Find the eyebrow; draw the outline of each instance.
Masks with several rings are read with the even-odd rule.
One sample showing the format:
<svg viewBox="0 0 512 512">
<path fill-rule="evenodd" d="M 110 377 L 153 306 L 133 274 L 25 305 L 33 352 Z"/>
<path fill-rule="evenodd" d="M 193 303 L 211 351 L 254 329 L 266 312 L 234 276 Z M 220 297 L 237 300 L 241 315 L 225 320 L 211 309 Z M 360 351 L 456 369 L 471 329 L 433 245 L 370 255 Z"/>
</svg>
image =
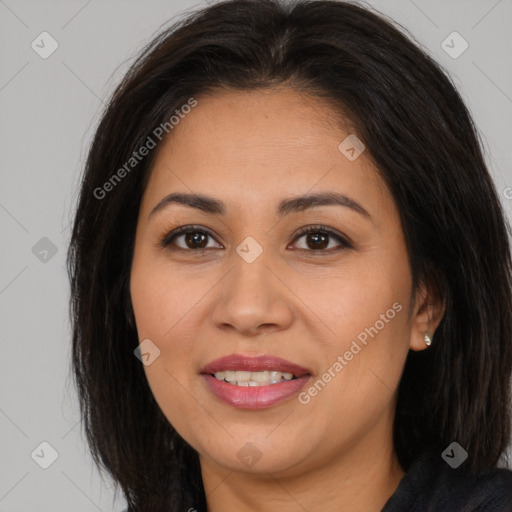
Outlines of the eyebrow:
<svg viewBox="0 0 512 512">
<path fill-rule="evenodd" d="M 371 216 L 366 209 L 354 200 L 342 193 L 325 192 L 323 193 L 309 194 L 285 199 L 280 202 L 277 209 L 277 213 L 280 218 L 293 212 L 299 212 L 316 206 L 333 205 L 341 206 L 349 208 L 367 218 L 371 220 Z M 148 216 L 151 217 L 168 206 L 173 203 L 185 205 L 199 210 L 205 213 L 214 214 L 225 215 L 227 210 L 225 204 L 221 201 L 212 197 L 200 194 L 180 193 L 171 193 L 163 198 L 152 210 Z"/>
</svg>

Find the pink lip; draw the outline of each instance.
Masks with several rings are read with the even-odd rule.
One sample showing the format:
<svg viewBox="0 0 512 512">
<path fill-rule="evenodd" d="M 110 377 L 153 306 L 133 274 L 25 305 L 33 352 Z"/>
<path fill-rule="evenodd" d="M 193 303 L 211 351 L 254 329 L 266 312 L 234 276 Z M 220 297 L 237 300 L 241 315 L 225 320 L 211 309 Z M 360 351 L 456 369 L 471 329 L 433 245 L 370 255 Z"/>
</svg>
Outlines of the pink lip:
<svg viewBox="0 0 512 512">
<path fill-rule="evenodd" d="M 245 356 L 235 354 L 212 361 L 201 370 L 201 374 L 212 393 L 222 401 L 236 408 L 249 409 L 261 409 L 275 405 L 288 399 L 297 394 L 311 378 L 311 374 L 309 370 L 286 360 L 272 356 L 259 356 L 255 357 Z M 298 378 L 288 381 L 262 386 L 250 386 L 244 387 L 217 380 L 212 374 L 224 370 L 257 371 L 272 370 L 293 374 Z"/>
</svg>

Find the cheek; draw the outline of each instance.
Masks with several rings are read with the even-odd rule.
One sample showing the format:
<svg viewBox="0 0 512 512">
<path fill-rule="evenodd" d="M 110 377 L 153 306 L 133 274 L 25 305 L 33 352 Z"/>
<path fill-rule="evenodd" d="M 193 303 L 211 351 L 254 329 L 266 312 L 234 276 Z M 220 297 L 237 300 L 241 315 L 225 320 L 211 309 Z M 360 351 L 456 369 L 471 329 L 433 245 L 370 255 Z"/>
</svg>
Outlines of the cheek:
<svg viewBox="0 0 512 512">
<path fill-rule="evenodd" d="M 130 290 L 133 307 L 140 339 L 148 338 L 158 340 L 162 342 L 172 337 L 175 332 L 181 328 L 180 324 L 201 297 L 201 287 L 197 280 L 185 280 L 173 269 L 154 258 L 146 257 L 143 252 L 139 257 L 135 256 L 131 273 Z"/>
<path fill-rule="evenodd" d="M 179 289 L 184 290 L 178 284 L 156 272 L 138 272 L 136 269 L 132 276 L 131 286 L 132 300 L 139 341 L 150 339 L 156 346 L 160 352 L 154 364 L 144 366 L 149 376 L 155 367 L 162 366 L 175 372 L 181 372 L 184 365 L 188 358 L 191 345 L 190 339 L 183 331 L 187 323 L 187 313 L 191 314 L 197 300 L 191 290 L 186 293 L 175 293 Z"/>
<path fill-rule="evenodd" d="M 155 399 L 167 419 L 180 434 L 186 437 L 192 421 L 196 426 L 202 424 L 205 420 L 196 403 L 190 399 L 191 379 L 195 374 L 193 351 L 193 336 L 191 331 L 197 323 L 194 319 L 194 309 L 205 292 L 200 280 L 188 281 L 179 276 L 175 270 L 171 271 L 154 260 L 149 265 L 149 261 L 137 255 L 133 262 L 130 283 L 130 289 L 139 342 L 148 339 L 159 349 L 159 355 L 148 365 L 144 365 L 145 374 Z"/>
<path fill-rule="evenodd" d="M 401 276 L 392 268 L 374 261 L 363 263 L 357 262 L 354 258 L 353 264 L 347 261 L 347 265 L 322 277 L 302 279 L 295 279 L 294 290 L 298 296 L 305 298 L 306 303 L 316 315 L 319 322 L 325 326 L 332 339 L 345 340 L 355 338 L 359 333 L 372 326 L 378 321 L 381 327 L 381 315 L 385 316 L 385 320 L 392 320 L 398 315 L 392 304 L 399 302 L 403 307 L 403 300 L 408 290 L 407 275 Z"/>
<path fill-rule="evenodd" d="M 408 274 L 399 268 L 373 262 L 372 265 L 353 266 L 343 274 L 308 285 L 310 291 L 304 290 L 305 296 L 309 296 L 322 324 L 327 327 L 328 336 L 323 340 L 322 355 L 324 365 L 318 378 L 328 382 L 324 387 L 320 384 L 318 393 L 310 388 L 315 397 L 311 397 L 311 402 L 318 399 L 318 404 L 324 402 L 324 410 L 336 410 L 346 418 L 379 413 L 388 405 L 398 384 L 408 351 L 407 326 L 407 304 L 409 288 Z"/>
</svg>

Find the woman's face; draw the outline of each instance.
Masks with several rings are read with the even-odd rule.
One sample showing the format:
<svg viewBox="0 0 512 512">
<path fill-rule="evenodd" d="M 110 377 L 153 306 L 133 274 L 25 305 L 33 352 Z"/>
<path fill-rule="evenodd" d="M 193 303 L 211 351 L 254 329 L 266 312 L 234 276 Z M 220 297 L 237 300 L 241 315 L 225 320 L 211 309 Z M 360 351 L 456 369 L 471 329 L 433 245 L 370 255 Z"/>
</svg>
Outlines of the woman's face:
<svg viewBox="0 0 512 512">
<path fill-rule="evenodd" d="M 396 391 L 409 348 L 422 350 L 427 318 L 416 307 L 410 312 L 411 282 L 410 268 L 398 212 L 391 195 L 364 151 L 357 157 L 358 149 L 350 138 L 339 148 L 350 132 L 334 121 L 331 108 L 318 100 L 283 88 L 252 92 L 225 92 L 204 98 L 176 125 L 159 150 L 140 208 L 130 286 L 139 339 L 149 354 L 144 370 L 157 403 L 180 435 L 200 453 L 202 464 L 234 470 L 291 475 L 341 457 L 390 446 Z M 191 199 L 189 204 L 162 200 L 170 194 L 201 195 L 211 203 Z M 174 228 L 192 225 L 191 233 L 179 234 L 164 247 L 161 242 Z M 339 202 L 308 201 L 307 196 L 337 193 Z M 310 234 L 299 234 L 300 228 L 313 227 Z"/>
</svg>

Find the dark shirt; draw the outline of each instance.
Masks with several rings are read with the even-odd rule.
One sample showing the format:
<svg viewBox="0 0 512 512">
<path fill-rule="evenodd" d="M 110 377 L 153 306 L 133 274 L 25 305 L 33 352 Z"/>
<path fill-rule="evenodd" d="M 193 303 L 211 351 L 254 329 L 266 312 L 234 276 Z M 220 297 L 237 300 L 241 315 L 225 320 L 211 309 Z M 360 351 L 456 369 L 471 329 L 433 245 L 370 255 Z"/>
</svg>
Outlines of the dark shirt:
<svg viewBox="0 0 512 512">
<path fill-rule="evenodd" d="M 416 459 L 402 479 L 394 494 L 389 498 L 381 512 L 512 512 L 512 471 L 501 468 L 495 468 L 477 476 L 469 473 L 464 469 L 465 463 L 454 469 L 441 458 L 441 454 L 424 454 Z"/>
</svg>

